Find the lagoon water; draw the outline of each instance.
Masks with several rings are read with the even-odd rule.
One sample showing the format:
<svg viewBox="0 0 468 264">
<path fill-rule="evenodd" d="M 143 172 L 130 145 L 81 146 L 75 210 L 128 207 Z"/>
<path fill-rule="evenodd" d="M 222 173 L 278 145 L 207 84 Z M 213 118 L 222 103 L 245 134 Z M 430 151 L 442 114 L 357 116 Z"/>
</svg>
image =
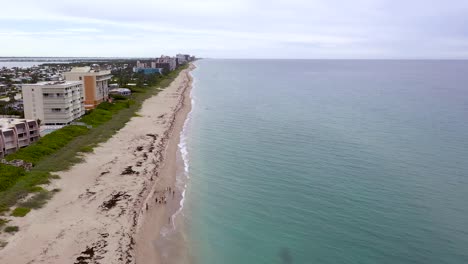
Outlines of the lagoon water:
<svg viewBox="0 0 468 264">
<path fill-rule="evenodd" d="M 423 264 L 468 263 L 468 61 L 462 61 L 245 60 L 207 60 L 196 61 L 198 68 L 194 71 L 193 110 L 186 132 L 190 167 L 185 206 L 182 211 L 187 229 L 191 256 L 199 264 L 278 263 L 361 263 L 419 263 Z"/>
</svg>

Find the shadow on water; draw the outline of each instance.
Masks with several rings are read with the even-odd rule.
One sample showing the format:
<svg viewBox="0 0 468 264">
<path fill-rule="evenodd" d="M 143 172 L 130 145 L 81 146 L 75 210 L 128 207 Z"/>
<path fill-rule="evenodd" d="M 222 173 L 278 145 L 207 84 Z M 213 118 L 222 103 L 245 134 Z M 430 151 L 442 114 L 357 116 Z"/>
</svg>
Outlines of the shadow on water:
<svg viewBox="0 0 468 264">
<path fill-rule="evenodd" d="M 293 259 L 291 255 L 290 250 L 287 248 L 282 248 L 279 253 L 279 258 L 280 256 L 281 263 L 286 264 L 291 264 L 293 263 Z"/>
</svg>

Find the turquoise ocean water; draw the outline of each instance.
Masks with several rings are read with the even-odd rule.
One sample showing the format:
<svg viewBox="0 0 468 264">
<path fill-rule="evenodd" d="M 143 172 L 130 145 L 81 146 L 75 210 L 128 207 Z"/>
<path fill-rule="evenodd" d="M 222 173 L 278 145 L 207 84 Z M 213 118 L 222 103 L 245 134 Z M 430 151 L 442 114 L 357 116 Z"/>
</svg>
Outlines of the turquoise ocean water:
<svg viewBox="0 0 468 264">
<path fill-rule="evenodd" d="M 190 253 L 198 264 L 280 263 L 422 263 L 468 263 L 468 61 L 460 61 L 247 60 L 202 60 L 195 63 L 198 67 L 194 72 L 193 109 L 185 132 L 189 164 L 189 174 L 183 216 L 188 233 Z"/>
</svg>

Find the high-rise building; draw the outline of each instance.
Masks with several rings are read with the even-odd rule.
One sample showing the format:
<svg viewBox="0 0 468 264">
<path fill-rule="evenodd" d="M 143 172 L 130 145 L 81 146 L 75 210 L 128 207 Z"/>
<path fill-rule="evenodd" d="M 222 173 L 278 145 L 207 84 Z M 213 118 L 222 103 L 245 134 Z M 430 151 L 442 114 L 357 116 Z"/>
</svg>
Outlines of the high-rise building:
<svg viewBox="0 0 468 264">
<path fill-rule="evenodd" d="M 176 56 L 178 64 L 183 64 L 187 63 L 190 59 L 190 55 L 186 54 L 177 54 Z"/>
<path fill-rule="evenodd" d="M 26 119 L 41 120 L 43 124 L 50 125 L 65 125 L 69 124 L 76 119 L 85 114 L 84 101 L 84 91 L 82 83 L 78 81 L 64 81 L 60 82 L 42 82 L 35 84 L 23 84 L 22 89 L 24 109 Z"/>
<path fill-rule="evenodd" d="M 176 58 L 171 57 L 167 56 L 161 56 L 160 58 L 156 58 L 155 63 L 155 68 L 162 68 L 163 70 L 167 72 L 175 70 L 175 69 L 177 66 L 177 62 Z"/>
<path fill-rule="evenodd" d="M 112 76 L 110 71 L 108 70 L 91 69 L 91 67 L 75 67 L 69 72 L 64 73 L 65 80 L 70 81 L 80 81 L 83 83 L 84 91 L 84 104 L 86 109 L 91 109 L 95 108 L 98 104 L 108 99 L 108 95 L 109 89 L 108 85 L 110 80 Z"/>
</svg>

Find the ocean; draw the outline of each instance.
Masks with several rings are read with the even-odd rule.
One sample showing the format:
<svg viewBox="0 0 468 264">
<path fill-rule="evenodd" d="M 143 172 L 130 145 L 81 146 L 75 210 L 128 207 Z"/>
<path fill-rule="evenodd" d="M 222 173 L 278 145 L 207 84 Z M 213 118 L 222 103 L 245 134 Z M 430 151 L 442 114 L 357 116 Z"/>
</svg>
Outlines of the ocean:
<svg viewBox="0 0 468 264">
<path fill-rule="evenodd" d="M 27 68 L 47 63 L 60 63 L 65 64 L 70 63 L 73 58 L 69 58 L 47 57 L 0 57 L 0 68 L 6 67 L 7 68 L 19 67 L 20 68 Z"/>
<path fill-rule="evenodd" d="M 195 263 L 203 264 L 276 263 L 318 263 L 322 264 L 357 263 L 364 264 L 387 263 L 455 264 L 468 262 L 468 61 L 332 60 L 206 60 L 197 61 L 192 92 L 193 108 L 186 126 L 182 143 L 188 178 L 184 206 L 181 213 L 187 234 L 189 253 Z"/>
<path fill-rule="evenodd" d="M 6 67 L 7 68 L 19 67 L 20 68 L 27 68 L 35 66 L 38 66 L 42 64 L 47 63 L 46 61 L 4 61 L 0 60 L 0 68 Z"/>
</svg>

